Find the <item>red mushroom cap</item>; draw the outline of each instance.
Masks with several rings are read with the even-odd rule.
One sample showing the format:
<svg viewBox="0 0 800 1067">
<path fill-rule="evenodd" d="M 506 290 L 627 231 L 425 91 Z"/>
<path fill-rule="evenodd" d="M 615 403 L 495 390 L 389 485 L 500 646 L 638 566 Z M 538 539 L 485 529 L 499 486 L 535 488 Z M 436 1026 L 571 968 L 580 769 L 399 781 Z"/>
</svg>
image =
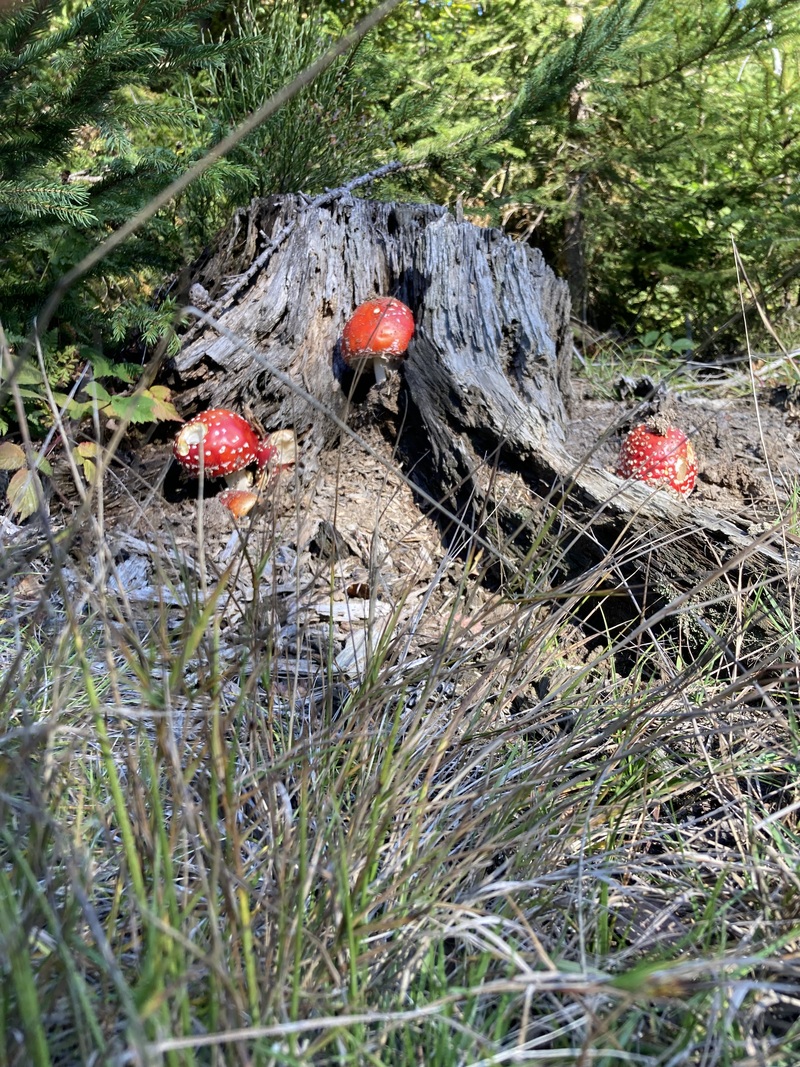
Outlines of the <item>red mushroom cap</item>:
<svg viewBox="0 0 800 1067">
<path fill-rule="evenodd" d="M 258 496 L 254 491 L 237 489 L 227 489 L 217 495 L 217 500 L 237 518 L 244 518 L 260 500 Z"/>
<path fill-rule="evenodd" d="M 200 466 L 200 451 L 202 446 L 205 475 L 212 478 L 225 476 L 241 470 L 257 459 L 259 442 L 255 431 L 242 416 L 224 409 L 211 409 L 198 415 L 183 426 L 175 439 L 173 453 L 178 462 L 190 473 L 198 473 Z"/>
<path fill-rule="evenodd" d="M 272 469 L 279 471 L 295 464 L 297 460 L 297 444 L 295 434 L 292 429 L 282 429 L 269 433 L 258 442 L 257 459 L 259 471 L 268 466 Z"/>
<path fill-rule="evenodd" d="M 397 298 L 379 297 L 360 304 L 342 330 L 341 350 L 344 360 L 349 364 L 360 359 L 373 359 L 377 357 L 386 357 L 397 360 L 403 357 L 414 333 L 414 321 L 412 311 Z"/>
<path fill-rule="evenodd" d="M 268 433 L 268 435 L 259 440 L 257 447 L 256 455 L 259 471 L 267 466 L 271 459 L 275 456 L 277 451 Z"/>
<path fill-rule="evenodd" d="M 669 425 L 665 424 L 652 429 L 643 424 L 635 427 L 624 439 L 620 452 L 616 474 L 621 477 L 637 479 L 653 484 L 666 485 L 682 495 L 688 495 L 695 486 L 697 473 L 697 461 L 692 443 L 679 428 Z"/>
</svg>

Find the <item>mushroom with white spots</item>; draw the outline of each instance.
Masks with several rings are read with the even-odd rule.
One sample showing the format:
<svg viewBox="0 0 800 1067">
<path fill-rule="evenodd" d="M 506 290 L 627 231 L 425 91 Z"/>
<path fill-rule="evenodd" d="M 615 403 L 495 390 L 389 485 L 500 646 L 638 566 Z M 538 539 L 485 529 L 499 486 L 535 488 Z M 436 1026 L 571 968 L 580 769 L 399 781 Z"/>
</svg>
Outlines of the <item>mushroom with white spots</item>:
<svg viewBox="0 0 800 1067">
<path fill-rule="evenodd" d="M 259 460 L 260 439 L 245 418 L 225 409 L 211 409 L 194 417 L 182 427 L 174 442 L 173 453 L 180 465 L 190 474 L 198 474 L 202 466 L 206 476 L 212 478 L 224 477 L 230 486 L 237 488 L 248 486 L 252 480 L 246 468 Z"/>
<path fill-rule="evenodd" d="M 648 425 L 642 424 L 635 427 L 624 439 L 619 456 L 616 473 L 619 477 L 629 478 L 667 487 L 684 496 L 688 495 L 695 486 L 698 468 L 695 451 L 691 442 L 680 428 L 670 425 L 665 416 L 655 416 Z"/>
</svg>

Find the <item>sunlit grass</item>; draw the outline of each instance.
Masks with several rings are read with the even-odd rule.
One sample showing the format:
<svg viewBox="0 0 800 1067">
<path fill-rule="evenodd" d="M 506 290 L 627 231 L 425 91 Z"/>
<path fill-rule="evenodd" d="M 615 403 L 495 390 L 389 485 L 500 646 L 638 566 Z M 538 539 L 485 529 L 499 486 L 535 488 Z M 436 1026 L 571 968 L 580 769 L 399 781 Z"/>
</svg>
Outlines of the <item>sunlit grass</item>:
<svg viewBox="0 0 800 1067">
<path fill-rule="evenodd" d="M 686 338 L 674 339 L 670 333 L 660 335 L 653 331 L 643 337 L 626 339 L 607 335 L 579 338 L 577 346 L 579 373 L 599 397 L 618 398 L 620 380 L 636 383 L 649 378 L 654 386 L 665 385 L 674 393 L 691 396 L 738 397 L 751 395 L 754 381 L 758 387 L 766 389 L 779 387 L 796 388 L 800 378 L 800 351 L 770 351 L 749 356 L 742 354 L 728 358 L 693 358 L 691 345 L 686 343 Z"/>
<path fill-rule="evenodd" d="M 286 545 L 300 544 L 304 508 L 271 506 L 258 519 L 207 537 L 205 494 L 193 501 L 196 541 L 152 528 L 115 556 L 102 486 L 83 526 L 5 532 L 0 584 L 0 1067 L 15 1064 L 330 1064 L 433 1065 L 544 1063 L 795 1067 L 800 1031 L 796 961 L 800 931 L 798 661 L 791 568 L 787 565 L 788 608 L 777 603 L 768 586 L 742 591 L 735 570 L 693 594 L 716 605 L 725 640 L 694 630 L 688 601 L 621 619 L 607 578 L 559 579 L 567 549 L 552 521 L 534 520 L 526 559 L 496 582 L 495 560 L 471 549 L 471 532 L 436 558 L 424 583 L 413 573 L 382 600 L 373 550 L 364 588 L 351 599 L 334 564 L 321 563 L 312 577 L 285 563 Z M 343 670 L 332 642 L 334 605 L 356 614 L 356 599 L 366 624 L 356 669 Z M 744 639 L 754 612 L 769 617 L 773 641 L 755 649 Z M 596 574 L 608 576 L 643 550 L 622 540 Z M 144 592 L 123 568 L 138 552 L 148 577 Z M 782 521 L 787 537 L 795 535 L 796 494 L 791 494 Z M 317 618 L 307 608 L 306 590 L 332 611 Z M 290 606 L 296 624 L 291 655 L 283 636 Z M 374 537 L 395 548 L 379 520 Z"/>
</svg>

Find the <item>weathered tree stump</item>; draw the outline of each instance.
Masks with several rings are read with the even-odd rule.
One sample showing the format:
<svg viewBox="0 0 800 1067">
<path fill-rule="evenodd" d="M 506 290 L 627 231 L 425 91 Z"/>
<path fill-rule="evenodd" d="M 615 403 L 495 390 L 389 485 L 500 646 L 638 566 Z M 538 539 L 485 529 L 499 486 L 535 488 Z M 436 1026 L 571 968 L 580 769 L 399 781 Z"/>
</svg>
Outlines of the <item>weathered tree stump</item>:
<svg viewBox="0 0 800 1067">
<path fill-rule="evenodd" d="M 174 365 L 184 389 L 183 401 L 192 411 L 202 403 L 250 410 L 269 429 L 292 425 L 308 449 L 322 450 L 338 441 L 342 430 L 307 400 L 313 398 L 339 419 L 353 416 L 353 378 L 338 357 L 337 342 L 346 318 L 359 303 L 375 295 L 396 295 L 413 309 L 417 331 L 401 374 L 398 420 L 399 450 L 415 482 L 459 520 L 438 516 L 444 536 L 464 545 L 473 537 L 494 546 L 506 569 L 522 558 L 544 522 L 562 546 L 556 577 L 577 587 L 613 587 L 621 613 L 689 617 L 701 644 L 711 640 L 735 658 L 742 655 L 742 633 L 755 645 L 775 637 L 768 613 L 756 608 L 748 590 L 769 585 L 771 603 L 785 607 L 795 563 L 787 560 L 780 542 L 766 535 L 754 538 L 744 525 L 649 486 L 631 485 L 571 454 L 567 438 L 572 343 L 567 288 L 545 264 L 539 251 L 518 243 L 500 231 L 460 221 L 439 206 L 383 203 L 330 195 L 324 202 L 282 196 L 255 202 L 237 214 L 195 276 L 192 293 L 203 295 L 208 312 L 234 339 L 203 323 L 192 327 Z M 275 368 L 288 377 L 279 382 L 265 367 Z M 239 341 L 260 353 L 258 363 Z M 355 394 L 355 409 L 367 391 Z"/>
</svg>

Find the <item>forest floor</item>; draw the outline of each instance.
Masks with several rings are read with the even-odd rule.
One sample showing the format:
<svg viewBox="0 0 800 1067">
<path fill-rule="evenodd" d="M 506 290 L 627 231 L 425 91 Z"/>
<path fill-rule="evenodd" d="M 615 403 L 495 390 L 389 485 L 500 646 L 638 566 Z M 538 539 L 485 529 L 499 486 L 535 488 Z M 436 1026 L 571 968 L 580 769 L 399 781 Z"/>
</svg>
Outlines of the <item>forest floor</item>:
<svg viewBox="0 0 800 1067">
<path fill-rule="evenodd" d="M 203 580 L 211 585 L 237 558 L 237 548 L 247 543 L 249 565 L 238 565 L 226 586 L 223 631 L 235 636 L 253 598 L 269 600 L 273 623 L 272 639 L 289 675 L 323 672 L 332 658 L 342 664 L 343 681 L 358 679 L 364 667 L 368 628 L 377 641 L 382 622 L 405 625 L 426 602 L 425 623 L 415 627 L 415 644 L 437 639 L 449 624 L 453 597 L 465 597 L 460 567 L 444 548 L 435 518 L 421 506 L 395 452 L 395 440 L 402 421 L 397 412 L 397 377 L 382 392 L 376 389 L 352 422 L 377 455 L 367 455 L 351 442 L 314 457 L 301 455 L 297 466 L 272 477 L 261 494 L 261 503 L 245 520 L 237 520 L 215 499 L 225 484 L 214 480 L 206 485 L 202 510 L 198 509 L 198 485 L 178 470 L 171 457 L 171 431 L 166 428 L 122 452 L 106 483 L 103 508 L 104 526 L 116 573 L 115 586 L 131 603 L 180 602 L 182 595 L 176 583 L 186 558 L 191 558 L 196 580 L 201 560 L 207 571 Z M 689 501 L 737 520 L 755 535 L 783 518 L 790 541 L 799 533 L 800 388 L 784 385 L 732 390 L 722 378 L 670 390 L 666 404 L 674 420 L 694 441 L 699 463 L 698 483 Z M 613 471 L 623 434 L 650 411 L 651 380 L 621 377 L 606 386 L 575 377 L 565 446 L 577 463 Z M 470 589 L 472 607 L 492 597 L 477 584 Z M 268 563 L 252 568 L 265 546 L 271 546 Z M 65 480 L 63 498 L 75 497 Z"/>
<path fill-rule="evenodd" d="M 352 442 L 311 457 L 300 452 L 298 465 L 271 476 L 261 491 L 260 504 L 244 519 L 236 520 L 217 500 L 223 481 L 207 482 L 200 507 L 197 483 L 178 469 L 171 456 L 172 423 L 145 434 L 132 432 L 109 472 L 102 497 L 103 561 L 92 536 L 77 539 L 66 574 L 75 588 L 97 584 L 98 572 L 134 619 L 158 603 L 180 616 L 198 590 L 225 586 L 217 605 L 222 647 L 231 658 L 256 631 L 276 654 L 273 667 L 288 686 L 310 691 L 336 674 L 344 692 L 362 678 L 372 651 L 389 630 L 408 634 L 404 656 L 413 660 L 430 652 L 443 637 L 468 643 L 476 635 L 469 620 L 480 615 L 481 655 L 486 653 L 486 629 L 500 624 L 485 617 L 503 602 L 503 589 L 481 581 L 481 567 L 465 582 L 463 562 L 464 543 L 457 540 L 445 549 L 435 515 L 424 508 L 396 454 L 398 432 L 415 434 L 398 413 L 399 378 L 395 375 L 381 390 L 376 387 L 350 421 L 374 452 L 370 456 Z M 800 388 L 781 384 L 742 388 L 743 380 L 709 379 L 659 393 L 658 403 L 695 442 L 699 469 L 697 485 L 688 501 L 736 521 L 753 536 L 781 522 L 784 544 L 800 544 Z M 652 380 L 621 376 L 605 384 L 575 376 L 566 432 L 567 449 L 578 464 L 613 471 L 623 435 L 651 411 Z M 56 463 L 51 511 L 56 530 L 67 522 L 78 500 L 65 462 Z M 48 580 L 45 570 L 17 576 L 29 604 Z M 6 544 L 24 544 L 27 530 L 5 519 Z"/>
</svg>

